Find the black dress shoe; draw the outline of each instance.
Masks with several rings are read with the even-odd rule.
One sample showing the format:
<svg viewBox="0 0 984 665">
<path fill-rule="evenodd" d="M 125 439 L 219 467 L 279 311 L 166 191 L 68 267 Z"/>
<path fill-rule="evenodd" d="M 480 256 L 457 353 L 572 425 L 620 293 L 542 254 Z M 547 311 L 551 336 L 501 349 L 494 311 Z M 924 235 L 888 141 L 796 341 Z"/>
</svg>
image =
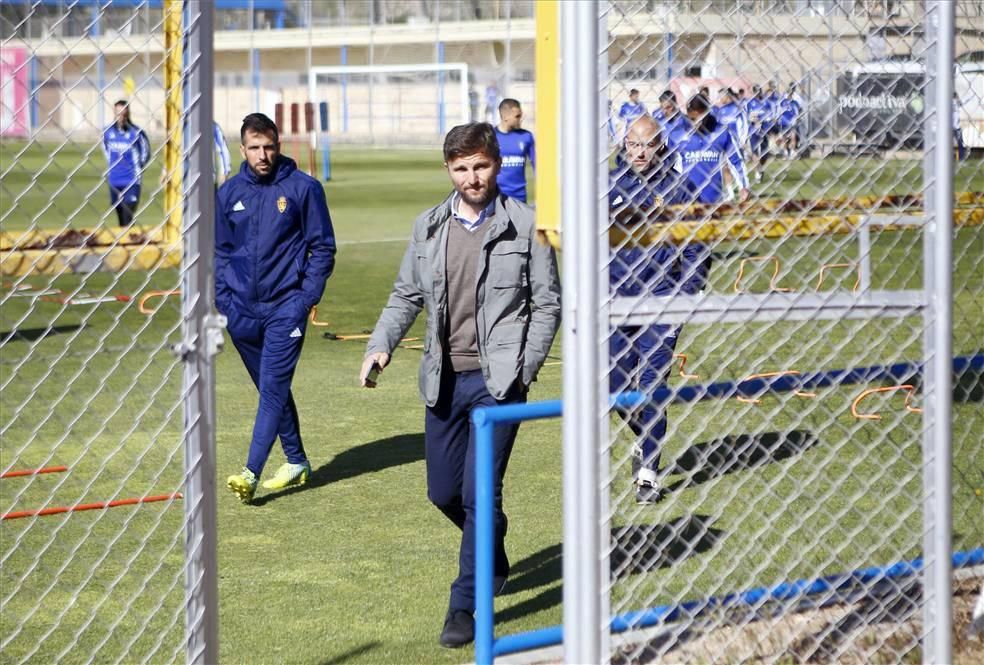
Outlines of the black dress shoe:
<svg viewBox="0 0 984 665">
<path fill-rule="evenodd" d="M 472 614 L 463 610 L 449 610 L 444 625 L 440 638 L 440 645 L 447 648 L 461 648 L 471 643 L 474 639 L 474 619 Z"/>
<path fill-rule="evenodd" d="M 498 597 L 504 593 L 504 591 L 508 577 L 508 575 L 495 575 L 493 578 L 493 593 L 494 597 Z"/>
</svg>

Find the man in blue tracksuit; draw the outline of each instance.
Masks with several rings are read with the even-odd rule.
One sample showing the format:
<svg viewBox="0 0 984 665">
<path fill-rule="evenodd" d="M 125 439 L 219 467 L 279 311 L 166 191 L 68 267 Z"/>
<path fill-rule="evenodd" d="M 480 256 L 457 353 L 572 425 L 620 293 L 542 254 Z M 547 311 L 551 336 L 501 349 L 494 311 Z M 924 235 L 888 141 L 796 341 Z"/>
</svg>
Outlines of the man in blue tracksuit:
<svg viewBox="0 0 984 665">
<path fill-rule="evenodd" d="M 102 147 L 108 164 L 107 179 L 109 186 L 111 203 L 117 214 L 119 225 L 123 227 L 131 225 L 140 197 L 143 171 L 150 160 L 150 145 L 146 132 L 131 122 L 128 101 L 120 100 L 113 106 L 117 117 L 114 123 L 103 132 Z"/>
<path fill-rule="evenodd" d="M 526 178 L 526 162 L 528 160 L 535 171 L 536 165 L 535 144 L 533 134 L 521 127 L 523 114 L 520 103 L 516 99 L 506 98 L 498 106 L 500 121 L 495 130 L 499 145 L 502 163 L 497 179 L 497 185 L 500 191 L 512 198 L 527 203 Z"/>
<path fill-rule="evenodd" d="M 296 162 L 279 154 L 279 129 L 266 115 L 255 113 L 245 117 L 241 131 L 243 163 L 239 172 L 218 189 L 216 204 L 216 230 L 215 283 L 217 308 L 228 318 L 227 329 L 260 395 L 247 462 L 241 473 L 229 476 L 227 486 L 245 503 L 251 503 L 259 477 L 278 434 L 288 461 L 264 484 L 264 488 L 277 489 L 305 483 L 311 471 L 301 440 L 298 417 L 290 386 L 301 351 L 309 310 L 321 300 L 325 284 L 333 269 L 336 244 L 322 184 L 297 169 Z"/>
<path fill-rule="evenodd" d="M 749 149 L 751 160 L 751 169 L 754 173 L 756 182 L 760 182 L 762 177 L 762 170 L 767 163 L 770 151 L 769 146 L 768 129 L 770 125 L 770 119 L 774 112 L 772 104 L 765 96 L 760 85 L 755 84 L 753 88 L 753 96 L 746 104 L 746 109 L 749 121 Z"/>
<path fill-rule="evenodd" d="M 699 94 L 688 100 L 687 115 L 692 127 L 685 134 L 674 136 L 670 146 L 679 156 L 680 166 L 689 189 L 694 192 L 696 202 L 708 204 L 718 203 L 724 200 L 723 170 L 728 163 L 739 189 L 738 201 L 743 203 L 748 200 L 750 193 L 744 162 L 737 140 L 729 129 L 720 123 L 711 112 L 711 105 L 707 98 Z"/>
<path fill-rule="evenodd" d="M 619 296 L 695 294 L 703 288 L 710 265 L 709 250 L 699 242 L 677 245 L 662 243 L 645 246 L 632 242 L 631 235 L 634 228 L 654 222 L 653 216 L 668 205 L 687 203 L 691 197 L 686 183 L 673 165 L 674 161 L 656 121 L 647 115 L 630 124 L 618 165 L 610 173 L 609 204 L 614 225 L 627 233 L 631 238 L 612 252 L 609 267 L 610 291 Z M 638 390 L 650 395 L 666 382 L 679 332 L 679 327 L 653 324 L 645 326 L 620 327 L 613 331 L 609 344 L 610 363 L 609 384 L 611 393 Z M 649 404 L 639 409 L 620 411 L 638 440 L 633 456 L 633 472 L 638 504 L 652 504 L 663 498 L 658 475 L 660 452 L 667 425 L 665 404 Z"/>
</svg>

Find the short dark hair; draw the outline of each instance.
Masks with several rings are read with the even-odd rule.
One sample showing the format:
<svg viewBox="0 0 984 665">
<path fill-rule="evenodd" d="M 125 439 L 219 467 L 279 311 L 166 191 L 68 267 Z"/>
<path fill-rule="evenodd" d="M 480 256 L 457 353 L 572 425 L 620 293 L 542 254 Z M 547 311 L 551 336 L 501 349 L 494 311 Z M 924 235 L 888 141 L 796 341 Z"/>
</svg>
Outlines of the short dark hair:
<svg viewBox="0 0 984 665">
<path fill-rule="evenodd" d="M 519 101 L 513 98 L 504 98 L 498 106 L 498 110 L 501 112 L 508 109 L 517 108 L 521 108 L 521 105 Z"/>
<path fill-rule="evenodd" d="M 629 96 L 639 94 L 639 90 L 634 88 L 632 88 L 631 90 L 630 88 Z"/>
<path fill-rule="evenodd" d="M 687 104 L 687 112 L 693 112 L 706 113 L 710 110 L 711 105 L 707 97 L 702 94 L 697 94 L 690 98 Z"/>
<path fill-rule="evenodd" d="M 491 124 L 483 122 L 474 122 L 453 127 L 446 135 L 443 148 L 443 154 L 445 162 L 449 162 L 454 159 L 482 152 L 495 161 L 500 161 L 500 149 L 494 129 Z"/>
<path fill-rule="evenodd" d="M 247 130 L 263 135 L 272 134 L 275 143 L 279 143 L 279 131 L 277 125 L 267 115 L 260 113 L 251 113 L 243 119 L 240 135 L 242 144 L 245 145 L 245 138 Z"/>
<path fill-rule="evenodd" d="M 124 99 L 119 99 L 121 100 L 117 100 L 114 104 L 114 107 L 122 106 L 126 107 L 130 106 L 129 105 L 128 101 Z"/>
<path fill-rule="evenodd" d="M 676 97 L 675 93 L 671 90 L 666 90 L 660 94 L 659 99 L 659 103 L 671 102 L 676 104 Z"/>
</svg>

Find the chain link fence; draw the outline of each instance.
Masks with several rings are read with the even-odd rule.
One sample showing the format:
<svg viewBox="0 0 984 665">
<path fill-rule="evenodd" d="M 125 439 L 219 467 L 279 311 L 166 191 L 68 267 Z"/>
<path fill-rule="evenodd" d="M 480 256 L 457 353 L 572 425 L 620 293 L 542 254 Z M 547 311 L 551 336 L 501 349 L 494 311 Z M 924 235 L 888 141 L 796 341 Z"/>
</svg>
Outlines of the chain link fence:
<svg viewBox="0 0 984 665">
<path fill-rule="evenodd" d="M 600 330 L 597 396 L 639 390 L 649 396 L 645 405 L 601 415 L 599 458 L 583 457 L 583 470 L 594 463 L 599 499 L 600 548 L 581 542 L 564 556 L 594 556 L 602 571 L 598 587 L 565 576 L 565 602 L 593 603 L 600 613 L 580 611 L 585 623 L 565 623 L 565 659 L 622 662 L 873 662 L 974 660 L 966 634 L 975 587 L 951 582 L 951 565 L 979 564 L 968 573 L 980 589 L 984 533 L 981 386 L 984 296 L 984 168 L 974 142 L 984 119 L 984 82 L 979 55 L 984 49 L 979 2 L 729 2 L 571 4 L 562 35 L 597 33 L 599 60 L 565 51 L 577 74 L 564 74 L 565 104 L 599 108 L 600 121 L 569 119 L 567 138 L 600 147 L 565 151 L 583 188 L 602 194 L 570 193 L 584 219 L 564 227 L 578 236 L 570 266 L 599 266 L 595 278 L 571 277 L 578 297 L 576 331 Z M 580 436 L 590 435 L 593 408 L 579 401 Z M 590 370 L 590 362 L 565 345 L 565 360 Z M 593 212 L 608 220 L 599 238 L 588 224 Z M 589 389 L 572 384 L 565 378 L 565 402 Z M 578 88 L 578 81 L 596 81 L 594 91 Z M 583 309 L 601 313 L 594 323 Z"/>
<path fill-rule="evenodd" d="M 3 3 L 2 26 L 4 135 L 0 171 L 0 270 L 4 279 L 0 295 L 0 553 L 0 647 L 4 662 L 162 662 L 215 660 L 215 517 L 211 359 L 216 338 L 206 335 L 212 303 L 206 277 L 211 269 L 210 220 L 212 205 L 212 13 L 207 2 L 140 2 L 118 3 Z M 114 27 L 94 40 L 71 34 L 78 22 Z"/>
</svg>

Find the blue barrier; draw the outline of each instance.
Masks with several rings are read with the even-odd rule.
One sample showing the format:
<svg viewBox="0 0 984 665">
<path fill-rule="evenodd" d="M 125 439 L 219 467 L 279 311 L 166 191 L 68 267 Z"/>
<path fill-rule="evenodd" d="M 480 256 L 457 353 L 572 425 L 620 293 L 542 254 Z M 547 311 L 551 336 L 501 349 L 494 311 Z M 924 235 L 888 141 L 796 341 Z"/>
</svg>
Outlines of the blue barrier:
<svg viewBox="0 0 984 665">
<path fill-rule="evenodd" d="M 741 592 L 626 613 L 612 618 L 610 625 L 613 634 L 679 620 L 682 616 L 696 618 L 711 609 L 741 607 L 754 608 L 767 601 L 788 600 L 834 592 L 844 592 L 857 586 L 918 575 L 923 569 L 923 560 L 919 558 L 909 561 L 903 561 L 889 566 L 864 568 L 847 574 L 832 575 L 814 579 L 782 583 L 770 588 L 760 587 Z M 492 657 L 560 644 L 563 640 L 562 625 L 506 636 L 492 641 Z M 951 564 L 955 569 L 984 564 L 984 547 L 968 551 L 953 553 Z M 476 665 L 493 662 L 478 659 L 478 634 L 476 634 Z"/>
<path fill-rule="evenodd" d="M 495 425 L 558 417 L 562 414 L 562 400 L 549 401 L 476 408 L 471 414 L 471 420 L 475 428 L 476 462 L 476 567 L 475 580 L 476 602 L 475 625 L 476 630 L 475 653 L 476 663 L 491 663 L 493 658 L 494 626 L 493 581 L 493 561 L 494 531 L 493 519 L 494 501 L 494 467 L 492 434 Z M 632 408 L 644 402 L 646 397 L 640 393 L 623 393 L 612 398 L 612 405 L 622 408 Z"/>
<path fill-rule="evenodd" d="M 493 515 L 494 467 L 492 433 L 496 425 L 562 416 L 562 400 L 476 408 L 470 416 L 476 431 L 476 478 L 475 657 L 477 665 L 491 664 L 496 656 L 562 643 L 562 628 L 557 626 L 499 638 L 494 637 L 493 559 L 494 534 Z M 876 579 L 910 576 L 922 570 L 922 559 L 916 559 L 891 566 L 867 568 L 845 575 L 833 575 L 810 581 L 802 580 L 769 588 L 761 587 L 740 593 L 648 609 L 613 617 L 610 625 L 613 632 L 650 626 L 660 622 L 672 621 L 683 612 L 691 613 L 722 605 L 753 605 L 764 599 L 783 599 L 815 594 Z M 921 373 L 922 363 L 905 362 L 896 364 L 815 372 L 808 374 L 673 388 L 663 386 L 654 392 L 651 401 L 663 403 L 683 403 L 732 397 L 738 395 L 754 397 L 766 392 L 792 391 L 804 388 L 846 385 L 883 380 L 900 382 Z M 984 354 L 953 358 L 953 372 L 984 371 Z M 984 563 L 984 547 L 964 553 L 953 554 L 953 567 L 965 567 Z M 614 407 L 631 409 L 649 400 L 642 393 L 623 393 L 610 398 Z"/>
</svg>

